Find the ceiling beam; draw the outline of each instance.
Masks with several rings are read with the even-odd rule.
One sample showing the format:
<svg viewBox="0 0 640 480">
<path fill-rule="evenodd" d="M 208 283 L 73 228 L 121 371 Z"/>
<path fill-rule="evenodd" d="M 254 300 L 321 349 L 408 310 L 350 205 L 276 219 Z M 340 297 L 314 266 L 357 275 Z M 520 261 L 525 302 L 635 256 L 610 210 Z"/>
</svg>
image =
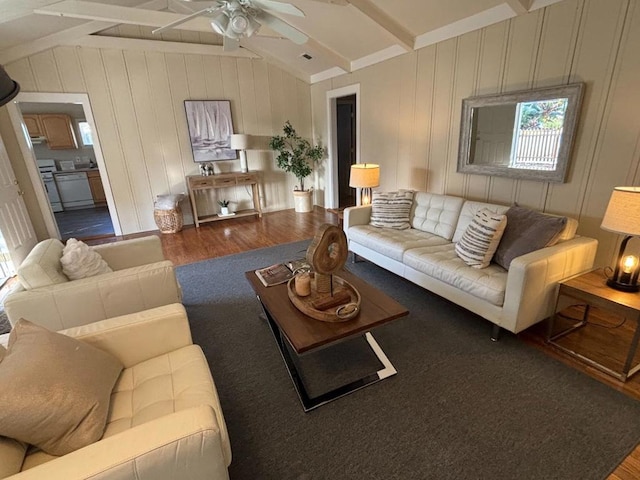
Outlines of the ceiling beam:
<svg viewBox="0 0 640 480">
<path fill-rule="evenodd" d="M 350 60 L 331 49 L 321 43 L 310 37 L 304 45 L 308 46 L 312 50 L 318 53 L 327 59 L 327 60 L 343 70 L 347 73 L 350 73 L 352 70 L 352 64 Z"/>
<path fill-rule="evenodd" d="M 349 4 L 353 5 L 357 9 L 376 23 L 390 34 L 405 48 L 410 51 L 414 49 L 415 39 L 413 35 L 395 20 L 378 7 L 370 0 L 348 0 Z"/>
<path fill-rule="evenodd" d="M 242 45 L 251 51 L 260 56 L 267 62 L 291 74 L 306 83 L 310 83 L 310 77 L 309 75 L 294 68 L 274 56 L 266 49 L 260 46 L 259 42 L 255 41 L 255 37 L 250 37 L 241 39 L 241 45 Z"/>
<path fill-rule="evenodd" d="M 72 40 L 85 35 L 89 35 L 98 31 L 113 27 L 116 23 L 94 21 L 90 22 L 42 37 L 27 43 L 17 45 L 0 51 L 0 64 L 7 64 L 12 62 L 63 44 L 68 41 Z"/>
<path fill-rule="evenodd" d="M 110 22 L 121 24 L 129 24 L 153 27 L 161 27 L 169 23 L 183 19 L 184 15 L 174 13 L 155 11 L 129 7 L 75 0 L 65 0 L 48 6 L 34 9 L 34 13 L 40 14 Z M 180 25 L 180 29 L 205 32 L 211 32 L 210 20 L 205 17 L 199 17 Z M 161 0 L 166 8 L 166 0 Z"/>
<path fill-rule="evenodd" d="M 0 51 L 0 64 L 6 64 L 29 56 L 63 44 L 76 38 L 95 33 L 118 25 L 118 23 L 101 21 L 92 21 L 81 25 L 60 31 L 32 41 L 10 47 Z M 152 0 L 137 7 L 141 9 L 156 10 L 167 8 L 167 0 Z"/>
<path fill-rule="evenodd" d="M 260 58 L 258 55 L 246 49 L 241 48 L 231 52 L 225 52 L 222 46 L 182 42 L 160 41 L 145 39 L 138 39 L 91 35 L 82 37 L 64 42 L 68 45 L 98 48 L 106 48 L 126 50 L 151 51 L 157 52 L 224 56 L 253 58 Z"/>
<path fill-rule="evenodd" d="M 512 9 L 517 15 L 522 15 L 527 13 L 530 11 L 532 0 L 504 0 Z"/>
</svg>

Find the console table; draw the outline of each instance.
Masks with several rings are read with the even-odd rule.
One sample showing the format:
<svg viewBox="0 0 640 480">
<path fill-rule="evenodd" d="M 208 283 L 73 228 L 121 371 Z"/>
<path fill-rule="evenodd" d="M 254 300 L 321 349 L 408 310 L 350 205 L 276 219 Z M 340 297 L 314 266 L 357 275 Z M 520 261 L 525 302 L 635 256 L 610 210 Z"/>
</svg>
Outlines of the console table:
<svg viewBox="0 0 640 480">
<path fill-rule="evenodd" d="M 189 195 L 196 228 L 202 223 L 252 215 L 258 215 L 259 218 L 263 217 L 259 199 L 258 184 L 258 174 L 253 172 L 242 173 L 239 172 L 220 174 L 206 176 L 200 175 L 186 176 Z M 201 216 L 198 212 L 196 198 L 196 192 L 203 191 L 234 187 L 245 185 L 251 185 L 252 191 L 253 209 L 238 210 L 234 215 L 228 215 L 222 216 L 217 214 Z"/>
</svg>

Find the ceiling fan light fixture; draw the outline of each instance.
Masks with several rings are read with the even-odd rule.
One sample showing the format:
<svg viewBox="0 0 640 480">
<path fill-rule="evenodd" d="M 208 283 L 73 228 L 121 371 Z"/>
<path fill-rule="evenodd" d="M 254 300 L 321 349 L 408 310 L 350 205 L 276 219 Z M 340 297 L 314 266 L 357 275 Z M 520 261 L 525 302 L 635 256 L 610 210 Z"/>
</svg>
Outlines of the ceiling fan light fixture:
<svg viewBox="0 0 640 480">
<path fill-rule="evenodd" d="M 235 33 L 240 35 L 245 34 L 249 27 L 250 23 L 248 16 L 244 12 L 236 10 L 237 11 L 232 12 L 229 23 L 231 30 Z"/>
<path fill-rule="evenodd" d="M 223 12 L 214 17 L 211 22 L 211 25 L 214 31 L 219 34 L 225 36 L 229 25 L 229 17 Z"/>
</svg>

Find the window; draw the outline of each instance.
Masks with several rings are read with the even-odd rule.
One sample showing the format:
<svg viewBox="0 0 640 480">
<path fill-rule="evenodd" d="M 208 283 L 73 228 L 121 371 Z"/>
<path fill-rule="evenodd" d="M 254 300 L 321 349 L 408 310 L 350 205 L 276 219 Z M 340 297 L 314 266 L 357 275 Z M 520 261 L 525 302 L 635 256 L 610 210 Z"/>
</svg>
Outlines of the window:
<svg viewBox="0 0 640 480">
<path fill-rule="evenodd" d="M 88 122 L 84 120 L 80 120 L 82 121 L 78 121 L 78 127 L 80 134 L 81 141 L 83 146 L 93 146 L 93 142 L 92 131 L 90 126 Z"/>
</svg>

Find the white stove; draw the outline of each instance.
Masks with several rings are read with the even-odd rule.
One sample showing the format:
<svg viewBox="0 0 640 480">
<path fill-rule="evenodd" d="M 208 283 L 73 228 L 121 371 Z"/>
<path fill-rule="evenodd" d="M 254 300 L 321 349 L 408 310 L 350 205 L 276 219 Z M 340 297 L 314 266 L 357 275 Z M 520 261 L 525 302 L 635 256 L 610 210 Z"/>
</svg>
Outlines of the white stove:
<svg viewBox="0 0 640 480">
<path fill-rule="evenodd" d="M 63 207 L 56 183 L 54 177 L 53 172 L 57 171 L 55 160 L 51 159 L 40 159 L 37 160 L 39 171 L 45 187 L 53 212 L 59 212 L 63 211 Z"/>
</svg>

